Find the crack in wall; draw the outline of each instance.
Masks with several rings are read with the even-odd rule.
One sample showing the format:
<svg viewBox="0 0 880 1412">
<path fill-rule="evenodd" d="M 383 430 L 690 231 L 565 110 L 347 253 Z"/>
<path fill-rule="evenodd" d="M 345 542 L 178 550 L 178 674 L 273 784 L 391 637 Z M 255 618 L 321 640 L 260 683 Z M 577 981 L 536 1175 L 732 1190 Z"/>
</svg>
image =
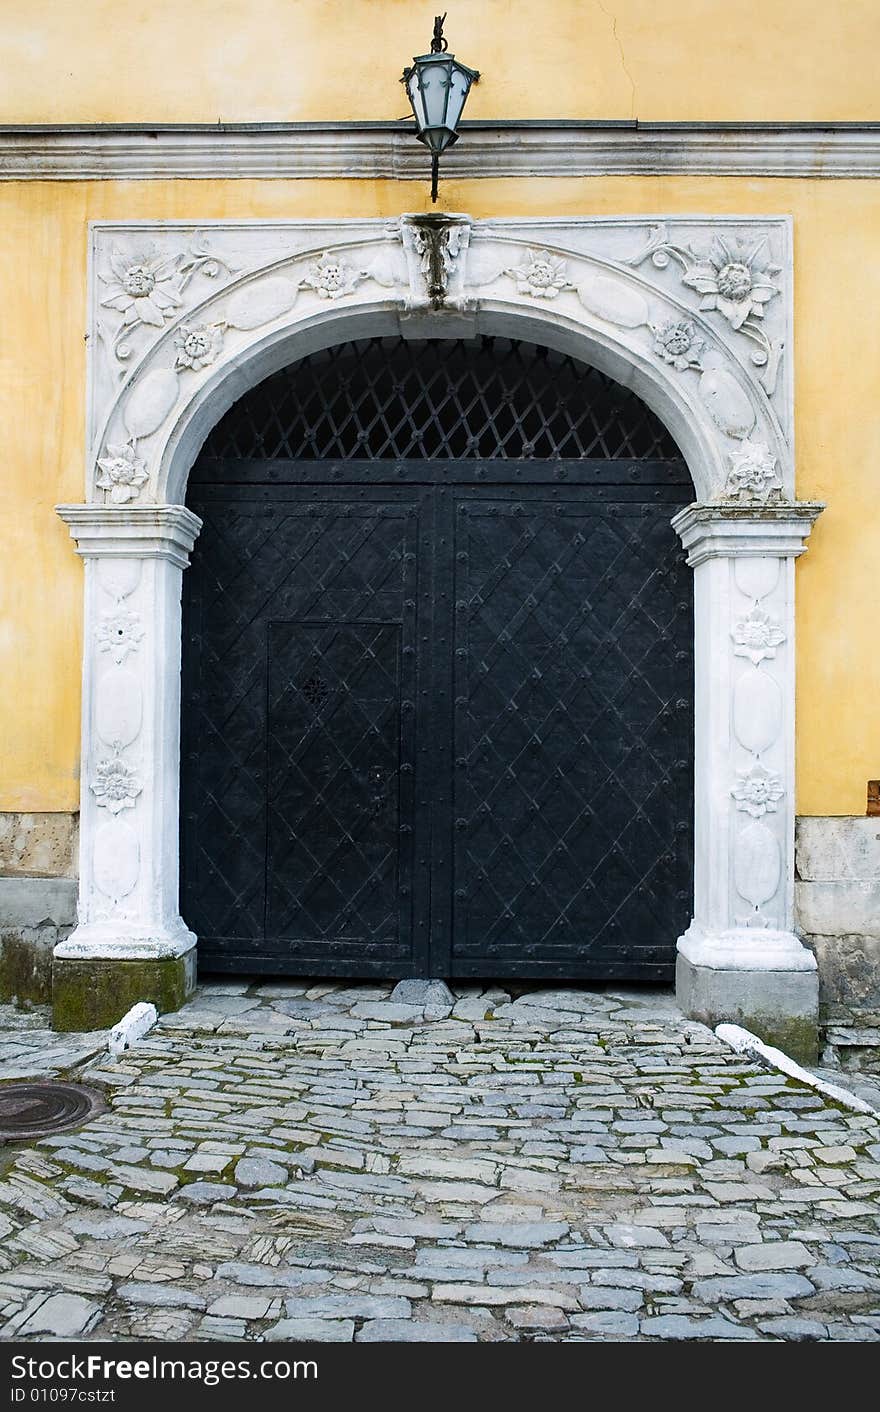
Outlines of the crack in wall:
<svg viewBox="0 0 880 1412">
<path fill-rule="evenodd" d="M 617 17 L 613 15 L 600 0 L 596 0 L 597 6 L 605 17 L 610 21 L 612 37 L 618 50 L 622 69 L 630 86 L 631 96 L 630 118 L 635 119 L 635 101 L 636 87 L 635 82 L 626 62 L 624 48 L 618 32 L 618 24 Z"/>
</svg>

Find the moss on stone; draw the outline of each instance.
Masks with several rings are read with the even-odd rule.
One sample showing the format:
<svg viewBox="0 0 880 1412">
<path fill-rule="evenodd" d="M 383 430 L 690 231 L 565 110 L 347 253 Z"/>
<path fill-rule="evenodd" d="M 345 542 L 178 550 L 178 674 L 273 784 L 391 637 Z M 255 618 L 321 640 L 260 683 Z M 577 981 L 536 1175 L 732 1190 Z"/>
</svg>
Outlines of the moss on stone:
<svg viewBox="0 0 880 1412">
<path fill-rule="evenodd" d="M 739 1021 L 767 1044 L 779 1049 L 790 1058 L 801 1064 L 812 1064 L 817 1061 L 819 1033 L 816 1020 L 806 1016 L 789 1017 L 777 1015 L 755 1015 Z"/>
<path fill-rule="evenodd" d="M 58 1031 L 75 1032 L 107 1028 L 113 1025 L 135 1004 L 141 1001 L 152 1002 L 161 1014 L 179 1009 L 189 997 L 187 986 L 187 969 L 183 957 L 170 957 L 157 960 L 56 960 L 53 965 L 52 982 L 53 1028 Z"/>
<path fill-rule="evenodd" d="M 40 1004 L 49 1004 L 52 992 L 52 948 L 56 935 L 53 930 L 50 941 L 47 945 L 13 933 L 4 934 L 0 940 L 0 1001 L 29 1001 Z"/>
</svg>

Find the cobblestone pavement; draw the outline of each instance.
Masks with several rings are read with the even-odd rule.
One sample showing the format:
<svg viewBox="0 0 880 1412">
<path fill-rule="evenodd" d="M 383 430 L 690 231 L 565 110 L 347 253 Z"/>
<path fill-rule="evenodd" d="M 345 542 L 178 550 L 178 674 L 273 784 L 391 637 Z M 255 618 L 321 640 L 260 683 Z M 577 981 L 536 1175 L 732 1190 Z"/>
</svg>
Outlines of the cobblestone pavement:
<svg viewBox="0 0 880 1412">
<path fill-rule="evenodd" d="M 47 1034 L 45 1016 L 3 1011 L 0 1076 L 67 1070 L 108 1087 L 112 1108 L 82 1129 L 2 1152 L 0 1178 L 0 1326 L 4 1339 L 214 1339 L 350 1341 L 640 1340 L 877 1340 L 880 1336 L 880 1126 L 875 1119 L 841 1110 L 800 1085 L 738 1058 L 704 1028 L 681 1019 L 670 996 L 642 991 L 530 990 L 513 1001 L 500 989 L 461 988 L 452 1013 L 388 1001 L 390 986 L 242 982 L 206 984 L 186 1010 L 166 1018 L 124 1058 L 81 1063 L 104 1039 Z"/>
</svg>

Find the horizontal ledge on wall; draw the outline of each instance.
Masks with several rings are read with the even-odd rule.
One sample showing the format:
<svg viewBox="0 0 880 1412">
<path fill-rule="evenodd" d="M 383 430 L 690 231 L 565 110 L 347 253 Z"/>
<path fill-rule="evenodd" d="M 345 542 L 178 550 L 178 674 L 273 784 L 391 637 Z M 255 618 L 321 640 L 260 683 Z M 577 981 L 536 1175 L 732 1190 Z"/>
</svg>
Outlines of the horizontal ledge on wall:
<svg viewBox="0 0 880 1412">
<path fill-rule="evenodd" d="M 414 138 L 412 123 L 403 121 L 334 123 L 0 126 L 0 180 L 102 180 L 296 178 L 393 179 L 425 181 L 430 158 Z M 443 172 L 449 179 L 688 174 L 726 176 L 869 178 L 880 177 L 880 124 L 744 123 L 660 123 L 509 120 L 464 122 L 461 142 L 443 157 Z"/>
</svg>

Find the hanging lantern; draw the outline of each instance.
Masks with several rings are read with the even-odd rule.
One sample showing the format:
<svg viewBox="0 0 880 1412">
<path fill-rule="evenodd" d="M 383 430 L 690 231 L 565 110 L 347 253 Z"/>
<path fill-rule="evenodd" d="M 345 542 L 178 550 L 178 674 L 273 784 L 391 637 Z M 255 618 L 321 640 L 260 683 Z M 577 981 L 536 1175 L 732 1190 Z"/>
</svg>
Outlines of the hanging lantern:
<svg viewBox="0 0 880 1412">
<path fill-rule="evenodd" d="M 459 139 L 458 126 L 471 85 L 479 79 L 479 73 L 456 61 L 454 55 L 448 53 L 448 43 L 442 34 L 446 14 L 435 17 L 431 53 L 414 57 L 413 66 L 406 68 L 401 81 L 405 84 L 416 123 L 416 137 L 431 151 L 432 167 L 432 202 L 438 201 L 439 156 Z"/>
</svg>

